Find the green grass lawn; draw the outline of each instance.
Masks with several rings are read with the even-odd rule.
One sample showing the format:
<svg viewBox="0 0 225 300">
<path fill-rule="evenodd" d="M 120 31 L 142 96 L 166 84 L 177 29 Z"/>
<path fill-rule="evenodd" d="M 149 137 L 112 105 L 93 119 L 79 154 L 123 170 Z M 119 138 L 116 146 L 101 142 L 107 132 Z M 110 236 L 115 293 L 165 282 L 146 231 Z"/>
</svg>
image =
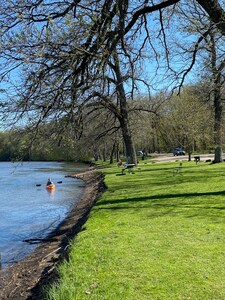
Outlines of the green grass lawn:
<svg viewBox="0 0 225 300">
<path fill-rule="evenodd" d="M 60 281 L 49 290 L 47 299 L 74 300 L 90 299 L 95 300 L 105 299 L 110 300 L 142 300 L 211 299 L 225 299 L 225 164 L 211 164 L 202 162 L 197 165 L 193 162 L 184 162 L 182 175 L 173 175 L 173 170 L 180 163 L 153 163 L 149 162 L 141 165 L 141 172 L 137 171 L 133 174 L 121 175 L 121 168 L 106 168 L 102 171 L 106 174 L 105 182 L 108 187 L 93 209 L 83 231 L 81 231 L 71 243 L 70 260 L 59 266 Z"/>
</svg>

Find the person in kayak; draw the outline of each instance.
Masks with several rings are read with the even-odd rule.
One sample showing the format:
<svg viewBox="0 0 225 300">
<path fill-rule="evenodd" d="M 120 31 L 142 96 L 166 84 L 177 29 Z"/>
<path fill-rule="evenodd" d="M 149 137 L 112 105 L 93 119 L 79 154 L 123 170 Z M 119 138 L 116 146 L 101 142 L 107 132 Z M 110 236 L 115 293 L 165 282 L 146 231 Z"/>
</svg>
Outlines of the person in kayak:
<svg viewBox="0 0 225 300">
<path fill-rule="evenodd" d="M 47 185 L 46 183 L 47 186 L 53 184 L 53 180 L 52 182 L 51 178 L 48 178 Z"/>
</svg>

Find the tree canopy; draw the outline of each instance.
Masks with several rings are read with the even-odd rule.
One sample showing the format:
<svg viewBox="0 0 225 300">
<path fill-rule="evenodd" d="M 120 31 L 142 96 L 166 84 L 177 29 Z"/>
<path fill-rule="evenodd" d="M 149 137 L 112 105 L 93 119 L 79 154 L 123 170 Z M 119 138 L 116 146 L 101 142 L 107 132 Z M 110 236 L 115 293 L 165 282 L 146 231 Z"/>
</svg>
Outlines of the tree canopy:
<svg viewBox="0 0 225 300">
<path fill-rule="evenodd" d="M 177 0 L 159 1 L 145 1 L 109 0 L 93 0 L 47 1 L 43 0 L 33 1 L 28 0 L 22 1 L 13 0 L 0 3 L 0 32 L 1 42 L 0 46 L 1 80 L 11 82 L 10 88 L 14 87 L 14 93 L 10 94 L 2 100 L 2 112 L 11 116 L 12 124 L 21 119 L 38 133 L 39 124 L 54 122 L 54 130 L 62 137 L 65 131 L 70 127 L 74 128 L 74 137 L 80 137 L 82 133 L 84 120 L 90 113 L 106 111 L 110 114 L 111 126 L 107 130 L 113 132 L 121 128 L 126 146 L 127 154 L 135 163 L 135 153 L 130 130 L 127 100 L 132 98 L 138 93 L 139 83 L 147 88 L 149 99 L 150 95 L 151 82 L 145 80 L 140 71 L 141 65 L 146 56 L 150 59 L 155 66 L 154 72 L 156 76 L 160 66 L 160 52 L 157 48 L 157 43 L 162 47 L 167 71 L 175 86 L 182 85 L 186 75 L 191 69 L 196 59 L 196 54 L 199 50 L 201 41 L 208 36 L 211 27 L 202 32 L 198 32 L 198 37 L 189 59 L 189 66 L 182 71 L 177 71 L 172 67 L 171 60 L 174 54 L 170 52 L 169 41 L 166 36 L 171 29 L 172 20 L 175 19 L 173 28 L 177 29 L 175 15 L 179 9 L 185 16 L 189 4 L 193 4 L 206 12 L 213 25 L 221 35 L 225 35 L 224 1 L 181 1 Z M 135 109 L 157 113 L 151 108 L 138 105 Z M 202 16 L 195 14 L 196 21 Z"/>
</svg>

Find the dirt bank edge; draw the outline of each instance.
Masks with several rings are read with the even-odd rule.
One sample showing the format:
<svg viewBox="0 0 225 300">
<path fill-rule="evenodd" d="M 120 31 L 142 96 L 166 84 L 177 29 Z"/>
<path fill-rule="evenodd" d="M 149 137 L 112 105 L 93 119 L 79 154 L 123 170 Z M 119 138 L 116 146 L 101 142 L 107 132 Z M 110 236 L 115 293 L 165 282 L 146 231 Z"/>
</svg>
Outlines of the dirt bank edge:
<svg viewBox="0 0 225 300">
<path fill-rule="evenodd" d="M 87 219 L 91 209 L 102 192 L 104 191 L 105 187 L 103 180 L 103 175 L 95 170 L 90 170 L 73 176 L 71 176 L 81 179 L 85 182 L 85 188 L 83 196 L 70 213 L 66 219 L 62 222 L 58 228 L 35 249 L 35 251 L 24 259 L 12 265 L 5 271 L 0 274 L 0 299 L 22 300 L 26 299 L 33 300 L 43 299 L 41 295 L 42 288 L 54 279 L 56 275 L 55 269 L 59 261 L 66 258 L 69 241 L 73 237 L 79 232 Z"/>
</svg>

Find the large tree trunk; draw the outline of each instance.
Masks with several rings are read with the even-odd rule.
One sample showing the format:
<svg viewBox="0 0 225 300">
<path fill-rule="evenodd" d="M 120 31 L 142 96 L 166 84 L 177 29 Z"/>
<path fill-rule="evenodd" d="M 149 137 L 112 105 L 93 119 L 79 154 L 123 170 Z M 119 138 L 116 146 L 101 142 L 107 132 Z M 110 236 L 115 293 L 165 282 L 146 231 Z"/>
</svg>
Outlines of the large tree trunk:
<svg viewBox="0 0 225 300">
<path fill-rule="evenodd" d="M 218 89 L 216 88 L 214 95 L 214 102 L 215 112 L 214 131 L 214 137 L 215 149 L 215 153 L 214 162 L 217 163 L 222 162 L 222 145 L 221 132 L 222 114 L 222 108 L 221 97 L 220 88 Z"/>
<path fill-rule="evenodd" d="M 211 22 L 212 20 L 224 36 L 225 34 L 225 13 L 223 8 L 220 4 L 218 0 L 197 0 L 197 1 L 204 9 L 208 14 L 210 16 Z"/>
<path fill-rule="evenodd" d="M 222 114 L 222 110 L 221 91 L 221 79 L 219 71 L 218 70 L 217 74 L 214 74 L 215 77 L 214 82 L 214 109 L 215 113 L 214 118 L 214 137 L 215 149 L 215 153 L 214 162 L 217 163 L 222 162 Z"/>
<path fill-rule="evenodd" d="M 97 161 L 98 161 L 99 157 L 98 148 L 95 146 L 94 145 L 93 150 L 94 160 Z"/>
<path fill-rule="evenodd" d="M 217 163 L 222 162 L 222 140 L 221 136 L 222 120 L 222 111 L 221 90 L 221 67 L 217 67 L 217 56 L 215 44 L 215 37 L 213 32 L 210 32 L 210 36 L 211 58 L 211 63 L 213 74 L 213 87 L 214 109 L 214 133 L 215 153 L 214 162 Z"/>
<path fill-rule="evenodd" d="M 214 105 L 215 113 L 214 128 L 214 132 L 215 152 L 215 156 L 214 161 L 215 163 L 222 162 L 222 139 L 221 137 L 222 111 L 221 94 L 220 79 L 218 79 L 216 80 L 220 82 L 215 82 L 214 97 Z M 220 77 L 219 74 L 217 77 L 221 78 Z"/>
<path fill-rule="evenodd" d="M 114 66 L 114 70 L 116 75 L 117 83 L 117 90 L 120 106 L 120 113 L 118 118 L 120 123 L 123 138 L 125 146 L 127 161 L 127 163 L 133 164 L 137 165 L 137 158 L 132 138 L 132 135 L 129 126 L 128 113 L 128 109 L 126 96 L 124 88 L 123 79 L 120 70 L 119 60 L 118 56 L 116 52 L 115 51 L 113 55 L 115 64 Z"/>
<path fill-rule="evenodd" d="M 127 161 L 127 163 L 134 164 L 136 165 L 137 163 L 137 158 L 135 150 L 133 143 L 131 134 L 129 128 L 128 121 L 126 118 L 122 118 L 121 117 L 120 122 L 122 133 L 123 138 L 125 146 Z"/>
<path fill-rule="evenodd" d="M 105 143 L 103 149 L 102 153 L 102 157 L 104 162 L 106 161 L 106 156 L 107 158 L 106 151 L 106 147 Z"/>
<path fill-rule="evenodd" d="M 116 148 L 116 146 L 117 142 L 115 141 L 114 140 L 113 146 L 111 150 L 110 157 L 110 164 L 113 164 L 113 159 Z"/>
</svg>

